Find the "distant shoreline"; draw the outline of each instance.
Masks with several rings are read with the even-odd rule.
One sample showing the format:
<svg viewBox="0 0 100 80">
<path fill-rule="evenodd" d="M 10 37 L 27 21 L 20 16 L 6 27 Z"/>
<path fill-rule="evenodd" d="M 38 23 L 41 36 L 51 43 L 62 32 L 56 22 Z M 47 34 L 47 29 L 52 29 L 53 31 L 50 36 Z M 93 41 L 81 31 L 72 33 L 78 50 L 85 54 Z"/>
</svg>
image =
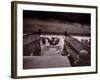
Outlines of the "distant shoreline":
<svg viewBox="0 0 100 80">
<path fill-rule="evenodd" d="M 44 35 L 65 35 L 65 33 L 55 32 L 40 32 L 42 33 L 36 32 L 31 32 L 26 35 L 37 35 L 35 34 Z M 89 37 L 92 36 L 88 33 L 67 33 L 66 37 L 67 36 L 69 35 L 74 36 L 85 36 Z"/>
</svg>

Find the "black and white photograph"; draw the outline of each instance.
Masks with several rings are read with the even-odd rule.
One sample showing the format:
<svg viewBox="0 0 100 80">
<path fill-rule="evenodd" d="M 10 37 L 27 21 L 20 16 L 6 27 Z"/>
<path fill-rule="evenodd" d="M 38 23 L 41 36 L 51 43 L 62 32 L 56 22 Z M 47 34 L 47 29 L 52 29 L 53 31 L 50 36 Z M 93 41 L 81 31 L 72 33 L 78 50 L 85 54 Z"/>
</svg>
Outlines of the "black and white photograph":
<svg viewBox="0 0 100 80">
<path fill-rule="evenodd" d="M 64 67 L 68 67 L 85 66 L 89 66 L 91 65 L 91 61 L 90 57 L 91 53 L 90 48 L 91 50 L 91 26 L 90 22 L 91 18 L 91 14 L 80 13 L 76 13 L 58 12 L 53 12 L 41 11 L 37 11 L 23 10 L 23 69 L 27 69 L 44 68 L 49 68 Z"/>
<path fill-rule="evenodd" d="M 19 2 L 16 1 L 12 2 L 12 58 L 12 78 L 37 77 L 54 76 L 71 75 L 86 74 L 97 73 L 97 8 L 98 7 L 94 6 L 74 5 L 45 3 L 25 2 Z"/>
</svg>

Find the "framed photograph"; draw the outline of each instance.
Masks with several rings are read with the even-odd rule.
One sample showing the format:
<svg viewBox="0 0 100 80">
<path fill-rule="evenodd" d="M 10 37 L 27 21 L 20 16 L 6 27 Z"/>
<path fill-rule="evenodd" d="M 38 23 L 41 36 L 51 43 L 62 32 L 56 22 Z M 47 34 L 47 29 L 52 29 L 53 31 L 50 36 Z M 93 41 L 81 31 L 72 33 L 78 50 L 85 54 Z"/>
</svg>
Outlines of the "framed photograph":
<svg viewBox="0 0 100 80">
<path fill-rule="evenodd" d="M 73 75 L 97 73 L 97 7 L 95 6 L 77 5 L 61 4 L 45 3 L 29 2 L 13 1 L 11 4 L 11 22 L 12 26 L 11 35 L 12 50 L 11 69 L 11 77 L 14 78 L 36 77 L 59 76 L 70 75 Z"/>
</svg>

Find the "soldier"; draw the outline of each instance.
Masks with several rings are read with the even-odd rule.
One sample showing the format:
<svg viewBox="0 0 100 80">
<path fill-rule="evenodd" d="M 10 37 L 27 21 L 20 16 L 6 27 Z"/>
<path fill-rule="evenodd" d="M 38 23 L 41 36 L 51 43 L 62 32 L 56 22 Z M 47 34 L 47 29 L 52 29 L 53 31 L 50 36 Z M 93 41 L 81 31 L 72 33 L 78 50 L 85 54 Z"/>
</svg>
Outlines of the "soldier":
<svg viewBox="0 0 100 80">
<path fill-rule="evenodd" d="M 77 59 L 74 63 L 74 66 L 89 66 L 89 64 L 90 64 L 88 59 L 89 57 L 88 56 L 88 52 L 85 50 L 81 50 L 79 53 L 78 57 L 77 55 Z"/>
</svg>

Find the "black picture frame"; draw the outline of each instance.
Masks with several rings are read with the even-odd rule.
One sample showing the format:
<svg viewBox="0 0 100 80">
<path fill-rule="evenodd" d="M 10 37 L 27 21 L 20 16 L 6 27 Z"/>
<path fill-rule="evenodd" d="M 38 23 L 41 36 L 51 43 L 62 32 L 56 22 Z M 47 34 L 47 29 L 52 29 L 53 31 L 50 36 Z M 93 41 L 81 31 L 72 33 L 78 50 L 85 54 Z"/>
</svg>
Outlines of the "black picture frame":
<svg viewBox="0 0 100 80">
<path fill-rule="evenodd" d="M 81 5 L 68 4 L 64 4 L 48 3 L 32 2 L 16 1 L 12 1 L 11 4 L 11 77 L 14 78 L 27 78 L 42 77 L 58 76 L 74 75 L 87 74 L 92 74 L 97 73 L 98 69 L 97 71 L 97 55 L 98 57 L 97 52 L 97 34 L 98 36 L 97 32 L 98 34 L 97 29 L 98 29 L 97 26 L 97 6 Z M 68 7 L 73 9 L 74 10 L 75 10 L 77 11 L 76 12 L 74 11 L 76 14 L 79 13 L 78 10 L 77 10 L 76 9 L 80 8 L 81 10 L 79 10 L 81 13 L 82 10 L 82 9 L 84 10 L 86 9 L 91 10 L 90 13 L 85 11 L 84 15 L 85 14 L 89 13 L 90 14 L 91 18 L 90 19 L 90 23 L 88 22 L 85 24 L 90 24 L 90 26 L 94 26 L 95 32 L 94 30 L 95 34 L 92 38 L 96 41 L 92 42 L 94 45 L 95 50 L 93 51 L 96 52 L 91 54 L 94 54 L 95 55 L 94 59 L 93 62 L 94 60 L 94 65 L 92 65 L 96 67 L 92 70 L 88 71 L 88 69 L 85 73 L 84 71 L 78 72 L 68 72 L 68 73 L 66 72 L 62 73 L 64 72 L 59 73 L 61 72 L 55 73 L 57 72 L 52 73 L 52 70 L 50 74 L 43 72 L 43 75 L 42 73 L 38 74 L 31 74 L 31 75 L 27 73 L 24 75 L 17 75 L 19 74 L 18 71 L 19 70 L 21 70 L 18 67 L 19 62 L 18 61 L 19 57 L 18 53 L 19 55 L 18 51 L 19 52 L 18 49 L 19 46 L 17 45 L 19 45 L 18 40 L 19 36 L 18 38 L 19 29 L 18 28 L 22 28 L 23 24 L 22 22 L 22 25 L 19 27 L 18 27 L 19 25 L 18 21 L 19 19 L 18 15 L 20 15 L 20 9 L 22 10 L 26 10 L 26 12 L 34 10 L 38 12 L 36 13 L 36 14 L 41 12 L 42 11 L 43 11 L 45 12 L 43 14 L 40 15 L 46 14 L 45 13 L 46 12 L 50 11 L 46 9 L 44 10 L 42 10 L 42 7 L 40 10 L 34 8 L 30 9 L 29 10 L 24 8 L 24 6 L 28 5 L 27 6 L 31 5 L 31 7 L 35 5 L 36 6 L 42 6 L 46 7 L 45 6 L 50 8 L 51 13 L 54 13 L 58 15 L 58 16 L 60 15 L 56 13 L 60 13 L 51 9 L 53 8 L 50 7 L 54 7 L 54 8 L 58 7 L 60 8 L 61 6 L 62 10 L 64 7 L 64 9 Z M 69 17 L 70 16 L 72 15 L 70 15 L 73 11 L 71 12 L 72 11 L 69 11 Z M 94 24 L 91 23 L 94 18 L 95 23 L 94 21 Z M 79 20 L 74 19 L 73 22 L 76 20 L 76 23 Z M 90 30 L 90 35 L 92 35 L 92 33 Z M 34 70 L 38 73 L 36 70 L 38 69 L 33 69 Z M 23 6 L 17 6 L 21 4 Z M 49 68 L 46 68 L 46 70 L 49 70 Z M 52 19 L 57 18 L 57 19 L 59 18 L 55 17 Z M 61 11 L 62 14 L 64 11 Z M 65 13 L 67 13 L 66 10 L 65 11 Z M 20 39 L 23 39 L 23 35 L 22 38 Z M 92 59 L 94 58 L 89 57 Z M 93 16 L 91 16 L 92 13 Z M 20 54 L 24 54 L 22 53 L 20 53 Z M 22 66 L 24 65 L 22 64 L 21 64 Z M 91 11 L 94 10 L 93 12 Z M 39 12 L 37 11 L 41 11 L 40 12 Z M 79 22 L 81 23 L 80 20 Z M 22 57 L 21 60 L 23 59 Z M 30 13 L 29 15 L 31 15 Z M 49 16 L 51 16 L 50 14 Z M 22 17 L 21 19 L 23 19 Z M 62 19 L 61 17 L 60 19 Z M 56 32 L 55 34 L 57 34 Z M 63 34 L 65 34 L 64 32 Z M 23 42 L 22 44 L 24 44 Z M 93 46 L 92 44 L 91 46 Z M 91 52 L 91 50 L 89 51 Z M 27 15 L 26 16 L 27 18 Z M 22 32 L 23 34 L 23 31 Z M 67 32 L 66 33 L 67 35 Z"/>
</svg>

